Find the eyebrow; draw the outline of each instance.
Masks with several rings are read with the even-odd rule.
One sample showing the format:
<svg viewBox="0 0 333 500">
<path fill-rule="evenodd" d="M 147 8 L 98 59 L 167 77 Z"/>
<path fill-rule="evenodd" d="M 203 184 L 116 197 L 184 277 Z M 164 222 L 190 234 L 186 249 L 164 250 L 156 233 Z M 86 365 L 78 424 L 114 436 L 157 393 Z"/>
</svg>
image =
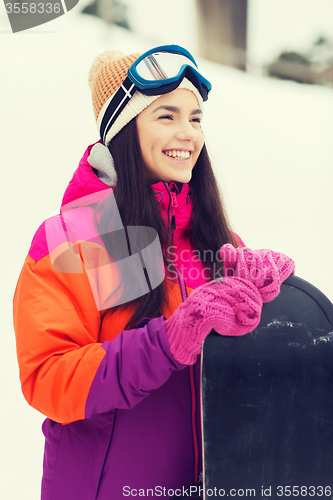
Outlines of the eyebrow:
<svg viewBox="0 0 333 500">
<path fill-rule="evenodd" d="M 165 105 L 161 105 L 153 110 L 152 113 L 152 114 L 159 110 L 163 109 L 167 111 L 177 113 L 179 114 L 181 111 L 179 107 Z M 191 115 L 193 115 L 202 114 L 202 110 L 198 108 L 191 111 Z"/>
</svg>

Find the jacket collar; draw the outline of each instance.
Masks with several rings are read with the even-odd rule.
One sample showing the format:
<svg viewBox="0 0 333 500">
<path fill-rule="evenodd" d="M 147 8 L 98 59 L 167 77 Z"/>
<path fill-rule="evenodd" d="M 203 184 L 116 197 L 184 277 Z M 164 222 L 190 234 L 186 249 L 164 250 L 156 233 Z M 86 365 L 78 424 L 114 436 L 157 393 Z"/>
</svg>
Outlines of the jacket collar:
<svg viewBox="0 0 333 500">
<path fill-rule="evenodd" d="M 175 193 L 176 198 L 177 202 L 176 212 L 178 212 L 190 203 L 191 191 L 189 184 L 184 184 L 177 182 L 171 182 L 169 183 L 161 181 L 160 182 L 150 185 L 155 194 L 159 205 L 161 209 L 167 209 L 172 201 L 172 197 L 171 192 Z"/>
<path fill-rule="evenodd" d="M 111 184 L 104 175 L 97 175 L 98 172 L 106 173 L 107 169 L 104 163 L 99 172 L 98 162 L 94 162 L 94 168 L 88 161 L 93 147 L 101 142 L 99 141 L 88 146 L 65 192 L 62 202 L 62 206 L 91 194 L 99 192 L 110 188 Z M 191 212 L 191 191 L 189 185 L 176 182 L 168 183 L 161 181 L 151 185 L 151 187 L 155 194 L 163 216 L 166 220 L 171 217 L 171 210 L 176 217 L 176 229 L 188 229 Z M 176 196 L 176 206 L 171 209 L 171 204 L 173 196 Z M 175 193 L 172 196 L 171 192 Z"/>
</svg>

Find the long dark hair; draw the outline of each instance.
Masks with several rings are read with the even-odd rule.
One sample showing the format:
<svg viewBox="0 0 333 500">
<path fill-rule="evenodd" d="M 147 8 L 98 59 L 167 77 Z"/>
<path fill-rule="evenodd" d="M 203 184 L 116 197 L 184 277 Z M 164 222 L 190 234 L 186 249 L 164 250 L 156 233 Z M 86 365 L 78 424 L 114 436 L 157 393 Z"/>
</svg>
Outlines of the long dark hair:
<svg viewBox="0 0 333 500">
<path fill-rule="evenodd" d="M 168 250 L 170 243 L 170 236 L 161 215 L 156 197 L 148 182 L 145 165 L 142 156 L 136 126 L 135 117 L 113 138 L 109 145 L 109 149 L 113 157 L 117 174 L 117 184 L 114 190 L 114 196 L 123 226 L 140 226 L 151 227 L 157 231 L 163 251 L 164 265 L 170 269 L 171 262 Z M 222 264 L 218 258 L 218 250 L 225 243 L 235 244 L 235 240 L 230 228 L 223 206 L 222 197 L 215 178 L 207 151 L 204 145 L 194 168 L 189 185 L 191 189 L 193 206 L 191 217 L 191 227 L 187 232 L 192 248 L 201 255 L 203 260 L 211 270 L 211 278 L 222 276 Z M 135 300 L 116 307 L 127 309 L 131 305 L 132 314 L 125 328 L 134 328 L 139 321 L 145 317 L 153 318 L 161 315 L 162 306 L 168 303 L 166 279 L 159 286 Z M 106 206 L 98 218 L 99 234 L 103 235 L 103 240 L 110 257 L 115 257 L 109 233 L 111 216 L 110 209 Z M 121 286 L 125 287 L 134 282 L 132 274 L 132 281 L 128 277 L 123 276 Z"/>
</svg>

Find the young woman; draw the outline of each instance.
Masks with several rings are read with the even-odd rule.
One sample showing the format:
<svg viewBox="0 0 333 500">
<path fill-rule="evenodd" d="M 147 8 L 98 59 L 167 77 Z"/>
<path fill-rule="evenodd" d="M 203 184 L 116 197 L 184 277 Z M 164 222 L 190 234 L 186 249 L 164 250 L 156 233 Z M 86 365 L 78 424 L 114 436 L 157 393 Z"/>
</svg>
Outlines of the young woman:
<svg viewBox="0 0 333 500">
<path fill-rule="evenodd" d="M 37 231 L 22 270 L 14 297 L 14 319 L 22 389 L 28 403 L 47 416 L 43 426 L 45 445 L 42 500 L 119 500 L 129 496 L 169 497 L 197 482 L 202 470 L 200 412 L 200 352 L 203 341 L 212 329 L 223 335 L 242 335 L 254 329 L 259 323 L 262 303 L 273 299 L 279 292 L 280 283 L 294 270 L 293 262 L 282 254 L 244 249 L 241 240 L 229 228 L 205 145 L 200 122 L 211 84 L 199 73 L 193 57 L 180 46 L 157 47 L 141 56 L 110 52 L 99 55 L 89 74 L 94 109 L 101 140 L 87 149 L 64 195 L 60 214 L 45 221 Z"/>
</svg>

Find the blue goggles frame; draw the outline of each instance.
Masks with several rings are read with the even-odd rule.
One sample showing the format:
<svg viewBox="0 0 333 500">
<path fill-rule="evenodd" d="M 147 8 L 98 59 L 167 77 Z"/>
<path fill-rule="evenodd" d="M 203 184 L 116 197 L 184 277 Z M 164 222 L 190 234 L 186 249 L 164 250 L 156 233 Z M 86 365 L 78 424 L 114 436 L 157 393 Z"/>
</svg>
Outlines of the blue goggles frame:
<svg viewBox="0 0 333 500">
<path fill-rule="evenodd" d="M 158 95 L 168 93 L 176 89 L 179 85 L 184 77 L 191 81 L 198 90 L 204 101 L 208 100 L 208 95 L 212 87 L 211 83 L 200 74 L 196 62 L 191 54 L 185 49 L 177 45 L 167 45 L 156 47 L 144 53 L 132 64 L 127 73 L 127 77 L 121 86 L 114 95 L 103 117 L 100 128 L 100 135 L 104 144 L 108 132 L 116 119 L 137 90 L 146 95 Z M 168 76 L 161 65 L 156 60 L 154 55 L 162 54 L 175 55 L 181 56 L 180 61 L 175 61 L 173 73 L 172 76 Z M 150 68 L 152 77 L 148 79 L 144 77 L 139 67 L 140 63 L 147 64 Z"/>
<path fill-rule="evenodd" d="M 200 74 L 196 62 L 191 54 L 185 49 L 177 45 L 167 45 L 154 48 L 141 55 L 132 65 L 128 71 L 128 77 L 143 94 L 150 95 L 156 95 L 170 92 L 176 88 L 185 76 L 197 87 L 204 101 L 208 100 L 208 94 L 212 88 L 211 83 Z M 157 72 L 161 77 L 147 80 L 138 72 L 138 67 L 143 61 L 153 59 L 155 53 L 176 54 L 182 56 L 183 62 L 179 67 L 176 73 L 170 77 L 163 75 L 163 68 L 157 68 Z M 159 64 L 155 60 L 155 64 Z"/>
</svg>

